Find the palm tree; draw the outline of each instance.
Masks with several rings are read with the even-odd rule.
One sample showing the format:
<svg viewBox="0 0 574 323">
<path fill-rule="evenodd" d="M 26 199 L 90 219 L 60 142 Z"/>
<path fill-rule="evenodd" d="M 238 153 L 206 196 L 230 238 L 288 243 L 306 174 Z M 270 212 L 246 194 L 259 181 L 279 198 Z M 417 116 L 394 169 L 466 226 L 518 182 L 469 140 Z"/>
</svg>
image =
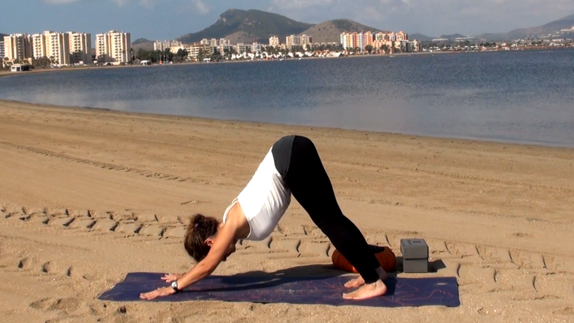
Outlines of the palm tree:
<svg viewBox="0 0 574 323">
<path fill-rule="evenodd" d="M 133 64 L 133 62 L 135 59 L 135 52 L 133 48 L 130 48 L 130 56 L 128 60 L 130 64 Z"/>
</svg>

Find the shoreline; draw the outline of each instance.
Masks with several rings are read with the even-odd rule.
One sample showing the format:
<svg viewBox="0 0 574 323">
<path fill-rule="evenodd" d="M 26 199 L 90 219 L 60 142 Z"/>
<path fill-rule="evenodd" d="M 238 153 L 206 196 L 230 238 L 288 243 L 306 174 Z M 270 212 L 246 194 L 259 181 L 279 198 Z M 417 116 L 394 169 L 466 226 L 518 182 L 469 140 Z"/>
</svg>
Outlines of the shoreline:
<svg viewBox="0 0 574 323">
<path fill-rule="evenodd" d="M 567 145 L 541 142 L 518 141 L 514 141 L 498 139 L 490 139 L 459 136 L 445 136 L 427 135 L 412 133 L 404 133 L 355 129 L 339 128 L 322 126 L 287 124 L 273 123 L 254 121 L 250 121 L 234 119 L 219 119 L 195 116 L 175 115 L 157 113 L 135 112 L 128 112 L 110 109 L 111 108 L 91 107 L 69 106 L 63 106 L 37 103 L 14 100 L 8 100 L 0 98 L 0 103 L 4 102 L 9 104 L 9 102 L 26 104 L 38 106 L 47 106 L 60 109 L 75 109 L 98 110 L 111 112 L 120 114 L 137 115 L 167 118 L 171 117 L 179 119 L 184 118 L 209 121 L 262 124 L 279 126 L 324 129 L 359 132 L 364 133 L 377 133 L 385 135 L 395 135 L 422 138 L 439 139 L 447 141 L 451 140 L 488 143 L 494 143 L 504 145 L 514 145 L 553 148 L 560 149 L 574 149 L 574 143 L 570 146 Z"/>
<path fill-rule="evenodd" d="M 574 248 L 572 213 L 574 198 L 574 149 L 544 147 L 300 126 L 293 126 L 123 112 L 101 109 L 71 108 L 0 100 L 0 243 L 2 247 L 0 262 L 0 314 L 6 322 L 43 321 L 160 322 L 164 321 L 213 320 L 264 322 L 275 321 L 314 322 L 319 318 L 328 322 L 381 321 L 381 312 L 399 323 L 425 321 L 429 318 L 447 322 L 569 321 L 573 320 Z M 369 243 L 388 246 L 400 257 L 400 239 L 421 237 L 428 243 L 431 263 L 444 265 L 436 271 L 422 274 L 392 273 L 401 277 L 455 277 L 458 283 L 461 305 L 452 309 L 440 306 L 388 308 L 334 306 L 212 301 L 158 303 L 98 301 L 97 297 L 132 272 L 183 272 L 193 266 L 182 245 L 183 235 L 191 214 L 200 213 L 221 219 L 225 209 L 247 183 L 276 138 L 296 133 L 313 139 L 330 178 L 341 209 L 363 233 Z M 334 249 L 295 199 L 268 241 L 243 241 L 237 245 L 238 251 L 216 269 L 215 275 L 288 273 L 306 276 L 345 274 L 333 268 L 330 257 Z"/>
</svg>

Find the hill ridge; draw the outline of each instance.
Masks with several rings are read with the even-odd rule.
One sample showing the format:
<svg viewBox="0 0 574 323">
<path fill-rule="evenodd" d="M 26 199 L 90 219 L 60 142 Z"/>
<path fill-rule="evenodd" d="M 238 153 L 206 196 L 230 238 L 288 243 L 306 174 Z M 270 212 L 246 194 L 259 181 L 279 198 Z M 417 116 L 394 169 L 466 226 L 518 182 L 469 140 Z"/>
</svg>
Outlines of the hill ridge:
<svg viewBox="0 0 574 323">
<path fill-rule="evenodd" d="M 270 36 L 285 37 L 292 34 L 298 34 L 314 25 L 297 21 L 281 15 L 254 9 L 247 10 L 235 9 L 228 9 L 221 14 L 219 19 L 212 25 L 198 32 L 185 34 L 177 39 L 185 43 L 190 43 L 197 42 L 205 38 L 223 38 L 240 32 L 244 32 L 244 42 L 267 42 Z M 229 40 L 234 43 L 233 39 Z"/>
</svg>

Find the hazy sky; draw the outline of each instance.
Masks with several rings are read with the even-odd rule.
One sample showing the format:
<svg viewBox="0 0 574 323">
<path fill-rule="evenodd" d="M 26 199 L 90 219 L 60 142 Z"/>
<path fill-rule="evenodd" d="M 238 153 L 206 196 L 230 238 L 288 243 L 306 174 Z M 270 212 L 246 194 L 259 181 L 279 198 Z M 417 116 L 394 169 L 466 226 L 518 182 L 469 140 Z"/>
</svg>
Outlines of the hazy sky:
<svg viewBox="0 0 574 323">
<path fill-rule="evenodd" d="M 37 33 L 47 30 L 63 32 L 68 31 L 88 32 L 93 34 L 105 32 L 113 29 L 132 33 L 132 41 L 142 37 L 152 40 L 164 40 L 173 39 L 190 32 L 196 32 L 209 26 L 218 20 L 221 13 L 230 8 L 241 9 L 257 9 L 283 15 L 295 20 L 310 23 L 318 23 L 328 20 L 345 18 L 380 29 L 397 31 L 402 30 L 408 33 L 420 33 L 434 37 L 444 34 L 459 33 L 465 35 L 473 35 L 489 32 L 506 32 L 518 28 L 539 26 L 574 13 L 574 0 L 375 0 L 180 0 L 1 0 L 0 5 L 0 33 Z"/>
</svg>

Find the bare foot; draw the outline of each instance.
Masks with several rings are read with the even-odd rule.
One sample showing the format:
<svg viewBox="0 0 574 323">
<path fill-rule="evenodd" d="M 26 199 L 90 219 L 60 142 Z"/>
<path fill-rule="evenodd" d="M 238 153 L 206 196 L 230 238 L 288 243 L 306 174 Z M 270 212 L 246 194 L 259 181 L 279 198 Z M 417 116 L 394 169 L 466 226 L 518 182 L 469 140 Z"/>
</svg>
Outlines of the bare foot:
<svg viewBox="0 0 574 323">
<path fill-rule="evenodd" d="M 365 282 L 363 278 L 359 275 L 360 276 L 347 282 L 343 285 L 347 288 L 354 288 L 359 287 L 365 284 Z"/>
<path fill-rule="evenodd" d="M 349 293 L 343 294 L 343 299 L 359 300 L 371 298 L 384 295 L 386 293 L 387 289 L 386 285 L 380 280 L 378 280 L 374 283 L 370 284 L 366 284 L 361 287 L 355 291 Z"/>
<path fill-rule="evenodd" d="M 365 284 L 365 282 L 361 275 L 358 275 L 360 276 L 347 282 L 344 286 L 348 288 L 354 288 L 359 287 Z M 380 279 L 383 281 L 388 277 L 387 273 L 380 267 L 376 269 Z"/>
</svg>

